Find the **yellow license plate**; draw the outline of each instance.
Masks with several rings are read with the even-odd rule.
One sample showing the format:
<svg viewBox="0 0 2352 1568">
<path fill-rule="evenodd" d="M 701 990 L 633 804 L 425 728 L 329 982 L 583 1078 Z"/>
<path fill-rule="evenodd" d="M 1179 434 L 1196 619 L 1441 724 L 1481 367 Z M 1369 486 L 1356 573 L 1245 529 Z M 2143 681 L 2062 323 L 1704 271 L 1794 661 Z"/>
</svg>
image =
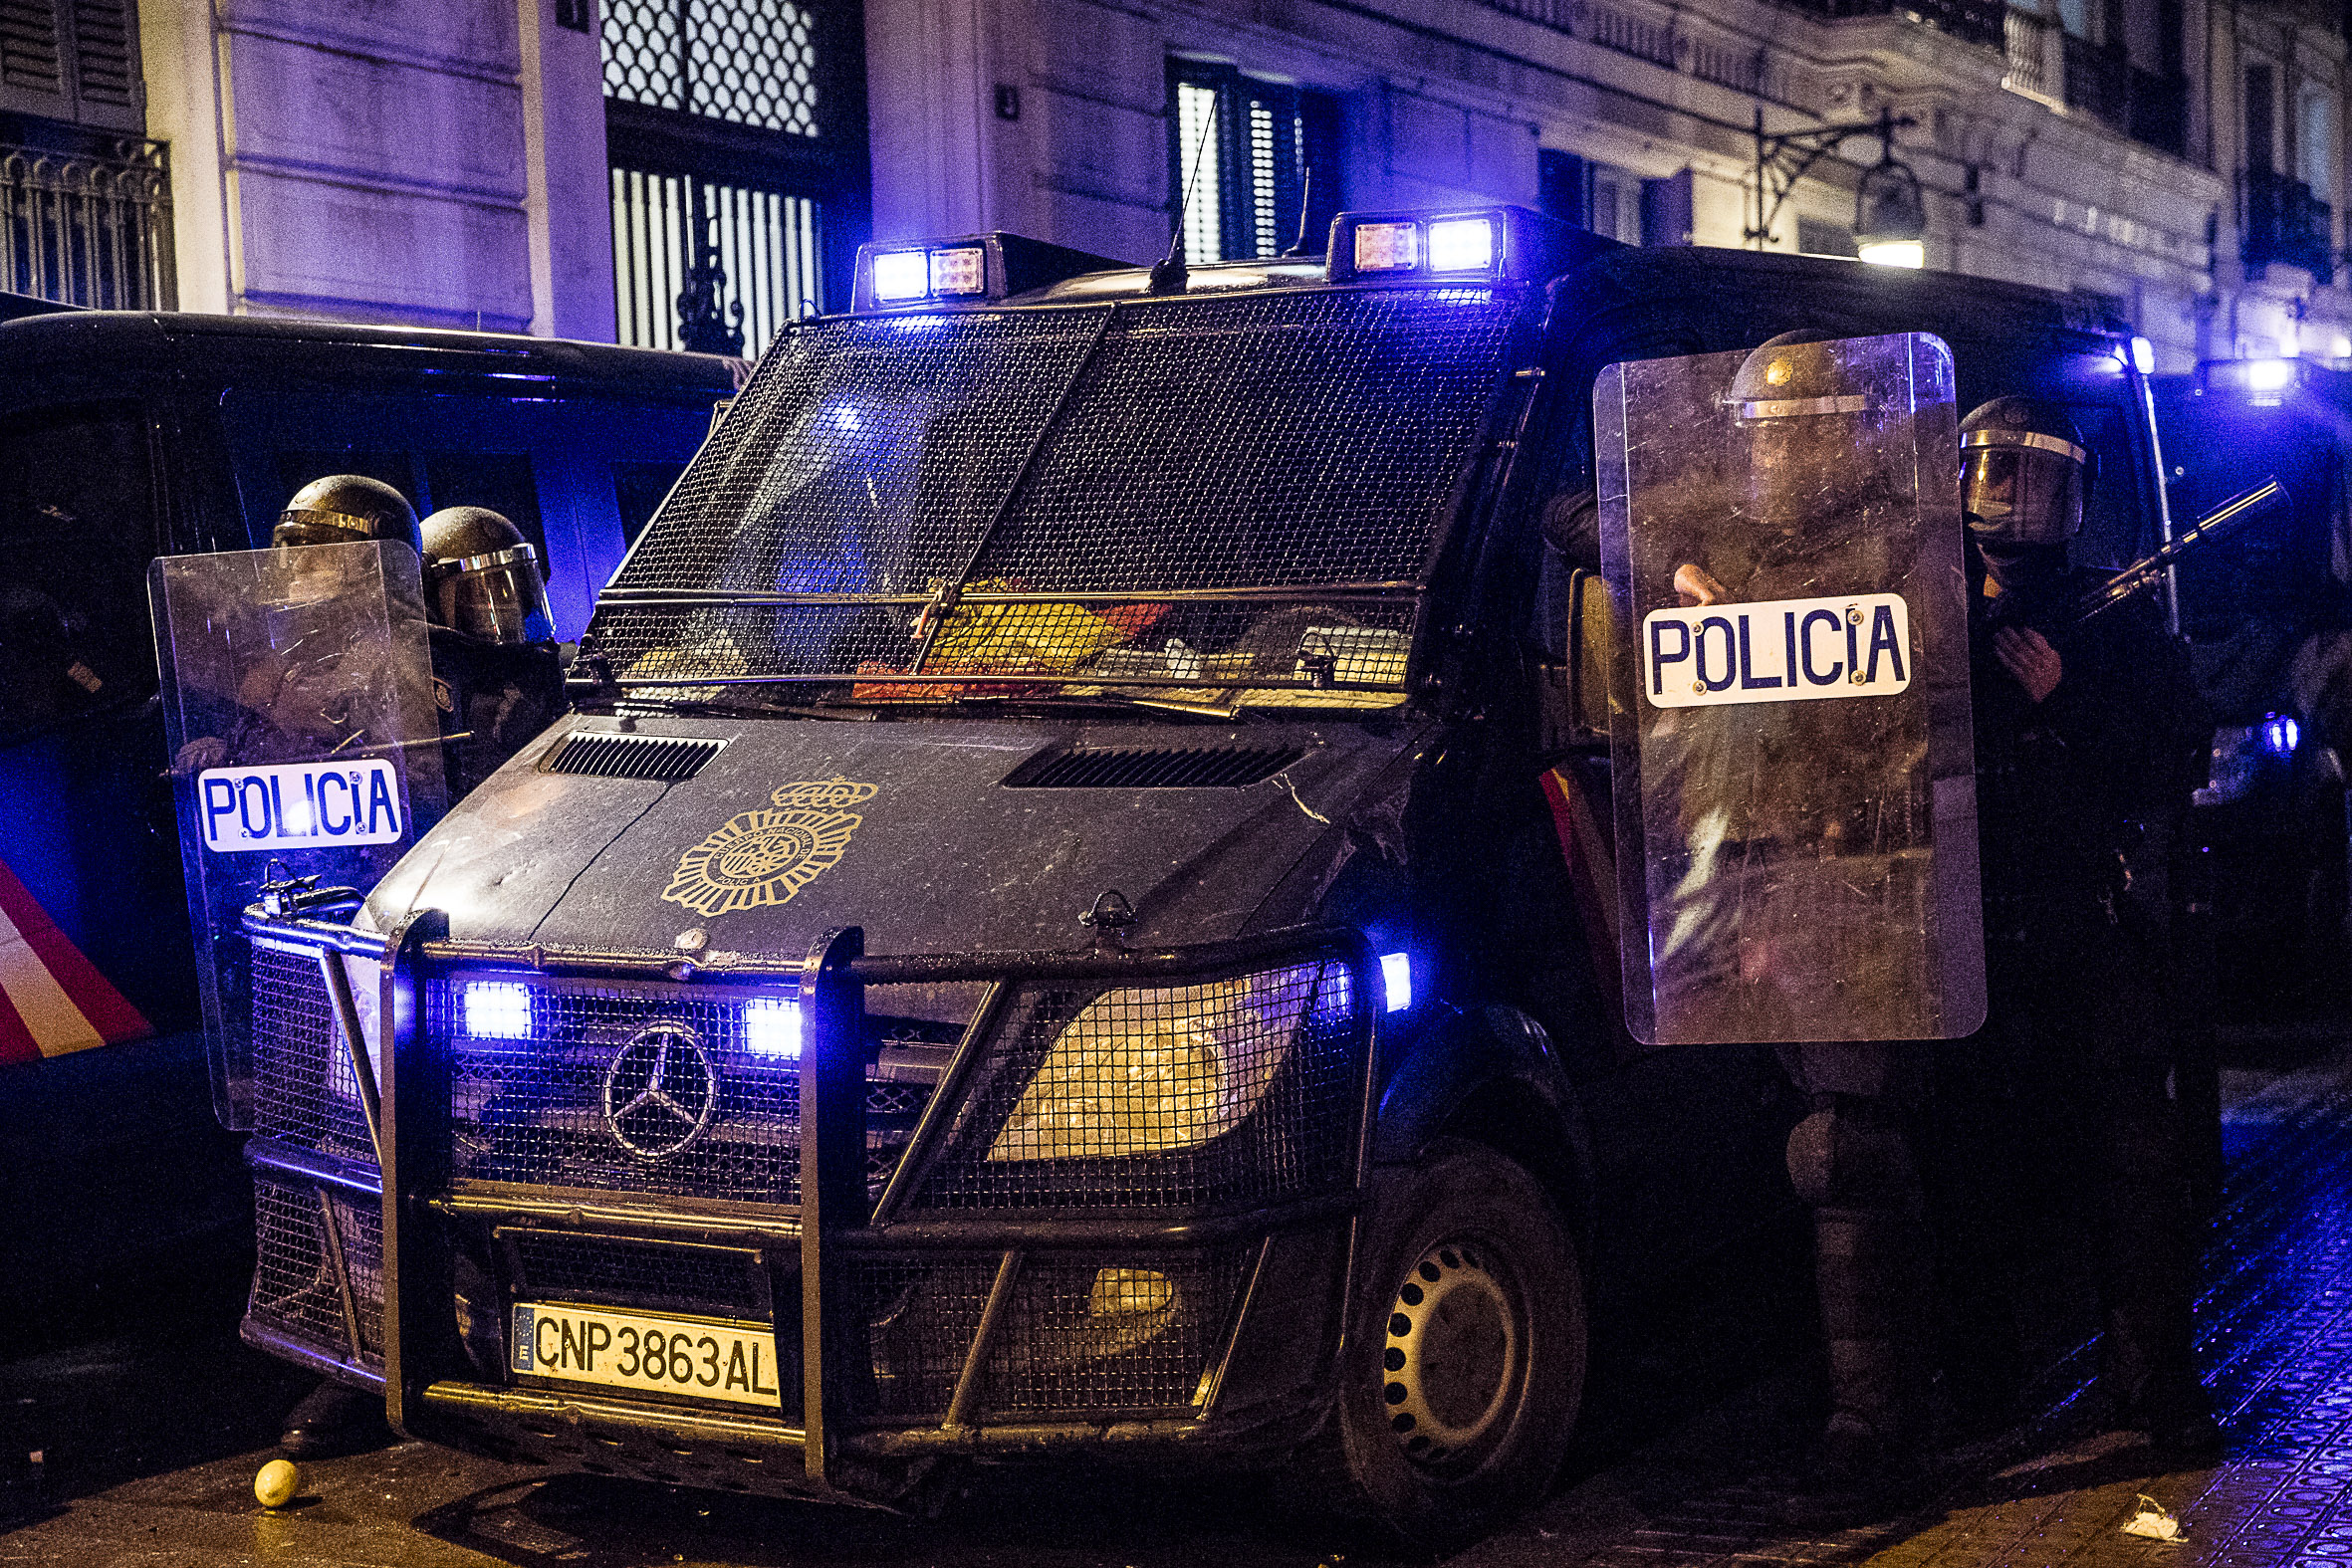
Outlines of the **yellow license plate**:
<svg viewBox="0 0 2352 1568">
<path fill-rule="evenodd" d="M 628 1313 L 565 1304 L 517 1304 L 514 1308 L 510 1369 L 518 1374 L 647 1392 L 690 1396 L 777 1408 L 780 1404 L 779 1367 L 773 1331 L 769 1327 L 708 1319 Z"/>
</svg>

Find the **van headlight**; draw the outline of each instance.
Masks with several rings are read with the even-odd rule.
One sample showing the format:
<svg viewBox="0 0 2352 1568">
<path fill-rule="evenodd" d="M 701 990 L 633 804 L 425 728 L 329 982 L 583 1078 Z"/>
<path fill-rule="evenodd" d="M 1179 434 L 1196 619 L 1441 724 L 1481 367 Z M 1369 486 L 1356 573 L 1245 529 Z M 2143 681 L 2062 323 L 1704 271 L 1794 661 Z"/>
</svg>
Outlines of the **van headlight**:
<svg viewBox="0 0 2352 1568">
<path fill-rule="evenodd" d="M 1094 999 L 1059 1032 L 985 1157 L 991 1163 L 1163 1154 L 1195 1149 L 1234 1129 L 1263 1102 L 1310 1012 L 1346 1008 L 1347 970 L 1338 962 L 1316 962 L 1207 985 L 1113 990 Z"/>
</svg>

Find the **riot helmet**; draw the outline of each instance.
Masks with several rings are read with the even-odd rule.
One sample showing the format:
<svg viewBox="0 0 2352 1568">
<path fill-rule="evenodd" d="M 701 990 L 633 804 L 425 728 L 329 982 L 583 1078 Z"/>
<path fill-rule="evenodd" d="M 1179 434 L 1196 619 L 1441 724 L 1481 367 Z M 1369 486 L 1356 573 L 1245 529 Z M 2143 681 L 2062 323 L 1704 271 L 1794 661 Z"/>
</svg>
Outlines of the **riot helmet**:
<svg viewBox="0 0 2352 1568">
<path fill-rule="evenodd" d="M 1981 405 L 1961 421 L 1962 503 L 1970 530 L 1990 558 L 2064 546 L 2079 531 L 2083 512 L 2087 451 L 2081 431 L 2061 404 L 2022 396 L 1999 396 Z"/>
<path fill-rule="evenodd" d="M 417 548 L 419 526 L 414 511 L 399 491 L 386 484 L 360 475 L 345 474 L 318 478 L 297 491 L 279 517 L 271 542 L 278 547 L 361 543 L 378 540 L 399 540 Z"/>
<path fill-rule="evenodd" d="M 1751 352 L 1734 375 L 1728 394 L 1729 412 L 1749 451 L 1748 495 L 1744 509 L 1758 565 L 1793 566 L 1800 559 L 1845 540 L 1851 529 L 1843 507 L 1824 507 L 1824 498 L 1842 496 L 1866 433 L 1868 407 L 1864 381 L 1846 362 L 1846 346 L 1825 333 L 1799 331 L 1776 336 Z"/>
<path fill-rule="evenodd" d="M 536 553 L 515 524 L 501 514 L 482 507 L 458 506 L 435 512 L 422 525 L 425 584 L 428 614 L 435 623 L 488 642 L 518 644 L 556 640 Z"/>
</svg>

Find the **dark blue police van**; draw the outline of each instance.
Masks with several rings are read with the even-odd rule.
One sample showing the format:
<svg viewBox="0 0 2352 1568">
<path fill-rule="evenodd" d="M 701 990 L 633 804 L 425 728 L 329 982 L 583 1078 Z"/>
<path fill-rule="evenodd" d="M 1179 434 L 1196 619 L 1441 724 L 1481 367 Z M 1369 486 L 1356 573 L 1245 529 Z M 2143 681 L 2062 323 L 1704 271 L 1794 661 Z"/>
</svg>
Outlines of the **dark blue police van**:
<svg viewBox="0 0 2352 1568">
<path fill-rule="evenodd" d="M 73 1312 L 95 1289 L 220 1245 L 251 1221 L 236 1139 L 214 1123 L 160 713 L 146 571 L 156 556 L 263 548 L 290 494 L 323 474 L 359 473 L 396 486 L 422 514 L 451 505 L 486 506 L 511 518 L 539 550 L 559 637 L 577 637 L 602 584 L 709 430 L 714 405 L 734 390 L 737 364 L 721 358 L 533 338 L 256 319 L 76 311 L 0 296 L 0 1319 Z"/>
</svg>

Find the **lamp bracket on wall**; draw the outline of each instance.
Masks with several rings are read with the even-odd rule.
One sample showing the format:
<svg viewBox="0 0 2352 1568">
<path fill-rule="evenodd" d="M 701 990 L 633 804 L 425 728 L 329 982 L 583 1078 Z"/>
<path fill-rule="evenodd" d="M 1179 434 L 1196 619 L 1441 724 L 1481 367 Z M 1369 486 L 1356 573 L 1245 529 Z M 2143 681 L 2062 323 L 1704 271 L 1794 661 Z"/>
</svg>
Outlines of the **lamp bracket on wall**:
<svg viewBox="0 0 2352 1568">
<path fill-rule="evenodd" d="M 1767 135 L 1764 128 L 1764 112 L 1760 103 L 1755 112 L 1754 133 L 1758 223 L 1744 230 L 1744 237 L 1758 250 L 1771 247 L 1773 224 L 1790 191 L 1819 159 L 1834 152 L 1847 137 L 1873 133 L 1881 139 L 1881 165 L 1892 162 L 1892 136 L 1896 129 L 1913 127 L 1918 122 L 1909 115 L 1898 116 L 1884 107 L 1876 119 L 1841 123 Z"/>
</svg>

